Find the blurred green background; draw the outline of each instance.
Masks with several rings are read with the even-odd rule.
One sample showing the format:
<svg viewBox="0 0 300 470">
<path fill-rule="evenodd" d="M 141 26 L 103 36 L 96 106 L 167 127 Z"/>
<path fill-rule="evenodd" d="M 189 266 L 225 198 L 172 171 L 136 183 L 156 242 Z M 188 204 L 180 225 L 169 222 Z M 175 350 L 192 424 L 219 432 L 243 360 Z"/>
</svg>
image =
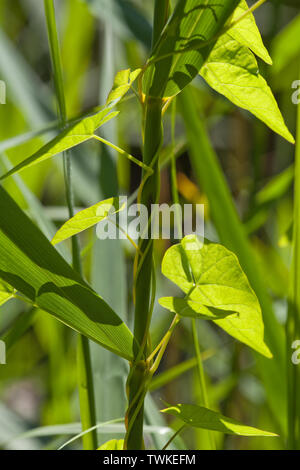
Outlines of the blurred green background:
<svg viewBox="0 0 300 470">
<path fill-rule="evenodd" d="M 198 135 L 196 126 L 192 151 L 185 102 L 178 101 L 176 121 L 176 147 L 178 186 L 182 203 L 205 203 L 205 238 L 227 244 L 228 227 L 216 225 L 211 209 L 214 202 L 214 188 L 207 189 L 206 176 L 196 162 L 208 144 L 213 160 L 216 155 L 253 251 L 253 262 L 263 281 L 264 294 L 273 311 L 268 317 L 273 323 L 270 333 L 280 350 L 287 310 L 286 299 L 291 251 L 290 237 L 293 217 L 293 170 L 294 148 L 260 122 L 213 91 L 198 77 L 188 91 L 202 130 Z M 72 331 L 45 313 L 31 308 L 16 299 L 0 308 L 0 338 L 7 343 L 7 365 L 0 365 L 0 447 L 7 449 L 56 449 L 80 431 L 76 371 L 76 340 Z M 143 65 L 150 47 L 153 1 L 147 0 L 58 0 L 56 7 L 62 53 L 68 116 L 69 120 L 104 103 L 118 69 Z M 0 105 L 0 173 L 30 155 L 53 136 L 57 130 L 56 109 L 43 6 L 43 2 L 36 0 L 0 0 L 0 77 L 7 85 L 6 105 Z M 199 325 L 200 346 L 203 352 L 211 406 L 224 414 L 248 424 L 277 432 L 282 436 L 274 439 L 224 436 L 216 434 L 219 449 L 284 449 L 286 419 L 285 376 L 270 365 L 269 375 L 261 373 L 268 368 L 268 363 L 260 364 L 257 356 L 209 322 L 201 321 Z M 292 84 L 299 76 L 300 40 L 299 2 L 295 0 L 279 1 L 272 0 L 254 14 L 274 63 L 271 68 L 259 61 L 260 69 L 271 85 L 289 129 L 295 135 L 296 107 L 292 102 Z M 189 321 L 183 321 L 173 337 L 146 403 L 146 441 L 148 446 L 160 448 L 167 442 L 169 422 L 158 413 L 164 402 L 196 402 L 199 395 Z M 134 250 L 127 240 L 99 241 L 92 229 L 80 237 L 85 277 L 122 318 L 131 326 L 133 313 L 132 290 Z M 140 184 L 140 168 L 97 143 L 88 143 L 72 151 L 73 175 L 76 207 L 84 208 L 110 196 L 133 194 Z M 27 170 L 5 182 L 4 186 L 50 239 L 67 217 L 61 157 L 57 157 Z M 98 421 L 105 422 L 123 417 L 126 408 L 125 383 L 128 370 L 126 362 L 92 343 L 92 353 Z M 119 106 L 119 118 L 105 126 L 102 135 L 137 157 L 141 158 L 141 109 L 132 93 Z M 165 148 L 162 153 L 162 183 L 161 202 L 171 202 L 169 158 L 171 135 L 171 113 L 165 115 Z M 155 345 L 169 326 L 171 315 L 156 303 L 153 316 L 152 341 Z M 206 448 L 206 432 L 189 430 L 173 443 L 176 448 Z M 123 435 L 123 423 L 113 423 L 99 429 L 99 442 Z M 161 276 L 158 268 L 158 296 L 171 294 L 174 287 Z M 156 245 L 157 267 L 170 242 L 161 239 Z M 64 244 L 58 249 L 70 261 L 70 246 Z M 81 444 L 78 438 L 66 448 L 80 448 Z M 235 251 L 234 240 L 229 248 Z"/>
</svg>

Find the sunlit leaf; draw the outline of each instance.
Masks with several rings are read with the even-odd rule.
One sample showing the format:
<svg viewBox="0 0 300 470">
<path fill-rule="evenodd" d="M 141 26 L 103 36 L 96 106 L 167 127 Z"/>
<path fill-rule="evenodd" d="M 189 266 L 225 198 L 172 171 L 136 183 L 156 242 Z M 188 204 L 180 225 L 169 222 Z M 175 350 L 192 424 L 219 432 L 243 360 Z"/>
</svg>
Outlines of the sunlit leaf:
<svg viewBox="0 0 300 470">
<path fill-rule="evenodd" d="M 134 343 L 133 336 L 127 327 L 105 301 L 93 291 L 89 285 L 70 267 L 35 225 L 15 203 L 2 187 L 0 187 L 0 211 L 2 215 L 0 219 L 0 278 L 20 292 L 31 302 L 54 316 L 65 324 L 117 354 L 127 359 L 132 359 Z"/>
<path fill-rule="evenodd" d="M 213 307 L 226 312 L 235 312 L 239 315 L 232 315 L 227 318 L 212 320 L 231 335 L 267 357 L 271 357 L 271 353 L 264 342 L 264 327 L 259 303 L 235 255 L 223 246 L 216 244 L 201 244 L 195 235 L 191 235 L 184 238 L 181 243 L 173 246 L 166 252 L 162 264 L 162 271 L 165 276 L 180 287 L 189 297 L 189 299 L 207 307 Z"/>
<path fill-rule="evenodd" d="M 254 17 L 252 13 L 248 13 L 244 18 L 231 28 L 228 32 L 229 35 L 240 43 L 249 48 L 258 56 L 268 64 L 272 65 L 272 60 L 266 48 L 263 43 L 261 36 Z M 239 18 L 248 10 L 248 6 L 246 0 L 241 0 L 241 1 L 235 10 L 231 19 L 232 22 L 236 21 Z"/>
<path fill-rule="evenodd" d="M 113 439 L 100 446 L 97 450 L 123 450 L 124 445 L 124 441 L 123 439 L 117 440 L 118 439 Z"/>
<path fill-rule="evenodd" d="M 222 432 L 226 434 L 246 436 L 258 436 L 275 437 L 278 435 L 252 427 L 244 425 L 235 420 L 228 418 L 217 412 L 197 405 L 182 404 L 178 404 L 162 410 L 162 412 L 172 415 L 179 419 L 189 426 L 199 428 Z"/>
<path fill-rule="evenodd" d="M 171 97 L 180 92 L 198 73 L 208 56 L 214 44 L 214 39 L 221 30 L 227 20 L 239 2 L 239 0 L 220 0 L 216 2 L 212 0 L 179 0 L 169 21 L 159 40 L 153 49 L 143 81 L 143 90 L 145 94 L 154 97 Z"/>
<path fill-rule="evenodd" d="M 125 95 L 129 90 L 133 83 L 141 73 L 141 69 L 136 69 L 132 73 L 130 69 L 125 69 L 127 70 L 122 70 L 117 73 L 115 77 L 113 86 L 109 94 L 107 99 L 106 106 L 110 107 L 120 101 Z"/>
<path fill-rule="evenodd" d="M 98 128 L 106 123 L 116 116 L 119 112 L 110 112 L 110 108 L 104 108 L 103 110 L 91 116 L 85 118 L 79 122 L 69 127 L 35 153 L 13 168 L 8 172 L 0 177 L 0 181 L 9 176 L 14 174 L 19 171 L 46 160 L 72 148 L 93 138 L 94 133 Z"/>
<path fill-rule="evenodd" d="M 212 88 L 223 95 L 236 105 L 249 111 L 261 120 L 273 130 L 293 144 L 294 139 L 285 125 L 284 121 L 272 92 L 265 80 L 259 72 L 256 60 L 254 56 L 248 48 L 240 44 L 228 34 L 223 34 L 217 42 L 204 65 L 201 69 L 200 74 Z"/>
<path fill-rule="evenodd" d="M 52 240 L 52 244 L 55 245 L 87 229 L 95 225 L 105 219 L 110 215 L 111 216 L 124 208 L 124 204 L 120 205 L 120 199 L 117 197 L 113 198 L 110 198 L 100 202 L 86 209 L 79 212 L 72 218 L 67 221 L 57 232 Z"/>
</svg>

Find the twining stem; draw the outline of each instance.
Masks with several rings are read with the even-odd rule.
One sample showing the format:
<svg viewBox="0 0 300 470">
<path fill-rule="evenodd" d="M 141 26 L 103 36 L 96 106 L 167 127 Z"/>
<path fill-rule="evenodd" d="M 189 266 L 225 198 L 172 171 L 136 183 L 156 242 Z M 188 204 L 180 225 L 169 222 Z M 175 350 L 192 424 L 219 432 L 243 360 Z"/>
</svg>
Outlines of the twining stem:
<svg viewBox="0 0 300 470">
<path fill-rule="evenodd" d="M 288 449 L 295 450 L 300 448 L 300 402 L 299 398 L 300 388 L 300 375 L 298 366 L 292 363 L 291 358 L 292 349 L 291 348 L 294 341 L 300 338 L 300 241 L 300 104 L 298 104 L 297 121 L 297 131 L 295 161 L 294 192 L 294 220 L 293 243 L 293 255 L 291 273 L 291 278 L 290 295 L 288 305 L 288 315 L 286 333 L 287 331 L 287 355 L 288 389 Z"/>
<path fill-rule="evenodd" d="M 145 357 L 147 346 L 145 342 L 148 332 L 152 310 L 151 305 L 151 299 L 154 295 L 151 291 L 153 268 L 153 240 L 149 238 L 139 241 L 139 250 L 137 253 L 137 269 L 135 283 L 135 312 L 134 333 L 139 343 L 144 346 L 142 351 L 136 351 L 136 360 L 131 366 L 131 372 L 127 384 L 129 405 L 127 415 L 127 432 L 125 441 L 126 449 L 131 450 L 138 450 L 143 448 L 143 402 L 139 407 L 139 412 L 135 414 L 135 407 L 130 406 L 140 388 L 140 384 L 144 382 L 148 365 L 144 360 L 137 360 L 141 357 Z M 158 151 L 161 145 L 162 137 L 162 129 L 161 118 L 162 104 L 161 100 L 156 100 L 148 99 L 146 103 L 145 134 L 143 162 L 148 166 L 152 164 L 152 159 L 156 157 Z M 151 204 L 157 203 L 159 195 L 159 165 L 158 158 L 153 168 L 153 174 L 149 176 L 144 185 L 140 197 L 140 202 L 145 205 L 150 213 Z"/>
<path fill-rule="evenodd" d="M 96 423 L 95 402 L 93 380 L 90 356 L 89 343 L 86 337 L 79 335 L 78 340 L 77 352 L 79 387 L 80 411 L 83 431 L 90 428 L 94 428 L 88 433 L 82 436 L 84 450 L 92 450 L 97 448 L 97 433 L 94 427 Z M 53 0 L 44 0 L 44 4 L 50 50 L 55 86 L 58 105 L 58 111 L 61 127 L 64 128 L 67 122 L 67 116 L 62 67 L 58 35 L 56 24 L 55 10 Z M 66 200 L 70 219 L 74 216 L 74 210 L 71 171 L 71 161 L 69 153 L 66 151 L 63 155 L 64 177 L 66 193 Z M 72 237 L 72 262 L 74 269 L 81 274 L 81 263 L 79 243 L 77 237 Z"/>
<path fill-rule="evenodd" d="M 151 319 L 155 285 L 153 281 L 153 238 L 139 239 L 139 250 L 136 254 L 134 292 L 135 305 L 134 334 L 141 347 L 135 351 L 135 359 L 132 364 L 127 383 L 128 407 L 126 418 L 126 432 L 124 448 L 130 450 L 140 450 L 144 448 L 143 433 L 144 399 L 147 391 L 150 363 L 144 359 L 147 355 L 147 341 Z M 146 175 L 144 170 L 142 177 L 142 186 L 139 197 L 139 203 L 143 204 L 151 215 L 151 205 L 159 202 L 160 186 L 160 174 L 158 153 L 161 147 L 163 139 L 162 124 L 162 117 L 163 99 L 145 96 L 144 105 L 143 128 L 144 143 L 143 148 L 143 163 L 154 170 L 152 175 Z M 154 28 L 152 40 L 152 44 L 155 44 L 167 19 L 167 14 L 169 6 L 169 0 L 155 0 L 154 19 Z M 136 401 L 136 395 L 140 393 L 141 398 Z M 151 220 L 148 220 L 148 227 L 150 227 Z M 163 15 L 164 21 L 160 21 Z"/>
</svg>

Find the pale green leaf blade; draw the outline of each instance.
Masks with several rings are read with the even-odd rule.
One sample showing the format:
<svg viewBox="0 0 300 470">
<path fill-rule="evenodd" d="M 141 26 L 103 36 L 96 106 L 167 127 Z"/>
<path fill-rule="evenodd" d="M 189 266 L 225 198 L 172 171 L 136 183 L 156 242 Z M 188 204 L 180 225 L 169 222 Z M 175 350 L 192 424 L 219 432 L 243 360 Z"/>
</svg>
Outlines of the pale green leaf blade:
<svg viewBox="0 0 300 470">
<path fill-rule="evenodd" d="M 272 66 L 272 60 L 266 48 L 263 43 L 260 32 L 258 28 L 253 13 L 248 13 L 244 18 L 231 28 L 228 32 L 229 35 L 243 45 L 250 48 L 254 53 L 268 64 Z M 249 9 L 246 0 L 241 0 L 241 1 L 235 10 L 231 19 L 232 22 L 236 21 L 239 18 Z"/>
<path fill-rule="evenodd" d="M 125 324 L 104 300 L 94 292 L 88 284 L 68 265 L 43 234 L 17 205 L 0 185 L 0 213 L 3 214 L 0 219 L 0 279 L 24 295 L 30 302 L 51 314 L 70 327 L 98 343 L 107 349 L 129 360 L 133 359 L 134 338 Z"/>
<path fill-rule="evenodd" d="M 66 222 L 56 233 L 51 242 L 54 245 L 66 240 L 71 237 L 95 225 L 108 217 L 113 215 L 118 212 L 124 208 L 124 204 L 120 205 L 120 199 L 117 197 L 113 197 L 102 201 L 90 207 L 79 212 L 73 217 Z"/>
<path fill-rule="evenodd" d="M 106 107 L 111 107 L 115 105 L 124 97 L 131 87 L 133 83 L 138 77 L 143 69 L 137 69 L 131 72 L 131 69 L 125 69 L 127 70 L 122 70 L 117 73 L 115 77 L 113 86 L 108 96 L 106 103 Z"/>
<path fill-rule="evenodd" d="M 200 72 L 201 75 L 212 88 L 227 98 L 233 103 L 238 106 L 249 111 L 261 120 L 273 130 L 290 142 L 294 144 L 294 139 L 286 126 L 276 101 L 270 88 L 263 77 L 259 73 L 257 63 L 254 56 L 249 49 L 241 45 L 227 34 L 223 34 L 218 41 Z"/>
<path fill-rule="evenodd" d="M 237 313 L 233 311 L 226 311 L 212 307 L 207 307 L 201 303 L 194 300 L 186 299 L 171 297 L 164 297 L 159 299 L 159 304 L 163 307 L 179 315 L 184 317 L 199 318 L 209 320 L 214 320 L 227 317 L 228 316 Z"/>
<path fill-rule="evenodd" d="M 208 429 L 208 430 L 217 431 L 227 434 L 245 436 L 254 436 L 275 437 L 278 435 L 271 432 L 265 431 L 249 426 L 244 425 L 233 419 L 224 416 L 220 413 L 201 406 L 186 404 L 178 404 L 162 410 L 162 412 L 172 415 L 179 419 L 189 426 L 197 428 Z"/>
<path fill-rule="evenodd" d="M 162 273 L 169 279 L 176 284 L 187 294 L 189 299 L 197 302 L 208 307 L 212 307 L 229 312 L 236 312 L 238 316 L 234 315 L 221 319 L 213 321 L 232 336 L 266 356 L 271 357 L 270 352 L 264 341 L 264 328 L 260 306 L 256 296 L 249 284 L 248 280 L 241 268 L 237 256 L 221 245 L 215 244 L 207 244 L 203 245 L 198 241 L 196 236 L 192 235 L 184 238 L 180 244 L 172 246 L 165 254 L 162 264 Z"/>
<path fill-rule="evenodd" d="M 220 0 L 216 2 L 212 0 L 179 0 L 170 19 L 159 40 L 153 49 L 143 80 L 143 90 L 145 94 L 153 97 L 166 98 L 176 95 L 196 76 L 207 58 L 215 42 L 216 37 L 238 4 L 239 0 Z"/>
<path fill-rule="evenodd" d="M 116 440 L 118 439 L 114 439 L 109 441 L 108 441 L 99 447 L 97 450 L 123 450 L 124 446 L 124 439 Z"/>
<path fill-rule="evenodd" d="M 110 109 L 104 108 L 103 110 L 91 116 L 85 118 L 79 122 L 74 124 L 66 129 L 35 153 L 17 165 L 5 174 L 0 177 L 0 181 L 24 169 L 32 166 L 57 155 L 93 138 L 94 132 L 100 127 L 116 116 L 119 112 L 110 112 Z"/>
</svg>

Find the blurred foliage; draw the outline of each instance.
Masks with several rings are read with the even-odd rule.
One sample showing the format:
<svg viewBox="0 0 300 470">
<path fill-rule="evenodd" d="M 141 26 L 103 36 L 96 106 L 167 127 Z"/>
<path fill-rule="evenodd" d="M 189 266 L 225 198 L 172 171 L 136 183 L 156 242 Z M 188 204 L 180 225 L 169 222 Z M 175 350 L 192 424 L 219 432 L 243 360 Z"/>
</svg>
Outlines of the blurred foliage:
<svg viewBox="0 0 300 470">
<path fill-rule="evenodd" d="M 290 267 L 291 249 L 289 231 L 293 216 L 292 184 L 294 148 L 247 112 L 235 106 L 212 90 L 199 75 L 189 87 L 196 113 L 207 130 L 195 129 L 197 139 L 192 146 L 192 128 L 186 130 L 185 102 L 179 103 L 176 118 L 176 163 L 181 203 L 206 203 L 206 238 L 228 245 L 226 227 L 218 224 L 213 191 L 199 174 L 204 168 L 195 168 L 195 148 L 209 136 L 249 241 L 257 269 L 263 282 L 274 328 L 266 321 L 267 334 L 283 336 L 286 313 L 287 280 Z M 7 345 L 7 365 L 0 365 L 0 446 L 9 449 L 56 449 L 79 431 L 75 424 L 79 421 L 75 360 L 75 334 L 43 311 L 30 309 L 18 299 L 1 306 L 0 333 Z M 130 67 L 134 69 L 143 63 L 151 43 L 152 2 L 140 0 L 56 0 L 68 113 L 70 119 L 104 104 L 116 71 Z M 36 151 L 57 134 L 56 109 L 42 2 L 34 0 L 0 0 L 0 78 L 7 84 L 7 104 L 0 106 L 0 166 L 2 174 Z M 199 321 L 198 335 L 205 360 L 205 369 L 211 405 L 214 409 L 245 423 L 281 434 L 277 439 L 215 435 L 218 449 L 281 449 L 285 447 L 285 400 L 277 386 L 278 380 L 284 388 L 285 376 L 264 376 L 258 358 L 211 323 Z M 292 84 L 298 77 L 300 53 L 299 28 L 299 0 L 274 0 L 254 14 L 274 63 L 271 67 L 258 60 L 261 73 L 271 83 L 283 115 L 293 136 L 296 128 L 296 106 L 291 102 Z M 160 448 L 167 442 L 169 420 L 158 412 L 163 400 L 169 403 L 191 401 L 199 395 L 189 321 L 183 321 L 173 338 L 159 370 L 151 396 L 146 400 L 146 445 Z M 141 169 L 113 151 L 93 141 L 72 152 L 74 187 L 77 207 L 87 207 L 103 199 L 134 193 L 140 182 Z M 85 277 L 126 323 L 132 326 L 132 266 L 134 251 L 128 240 L 100 241 L 91 230 L 82 235 L 82 255 Z M 61 159 L 57 158 L 43 162 L 6 181 L 2 184 L 50 240 L 67 217 Z M 124 360 L 91 342 L 98 422 L 103 423 L 123 417 L 126 405 L 124 390 L 128 367 Z M 118 106 L 119 119 L 104 126 L 103 136 L 139 159 L 141 152 L 140 108 L 133 93 Z M 168 110 L 165 116 L 166 147 L 162 155 L 163 164 L 161 202 L 171 201 L 168 147 L 171 141 L 171 116 Z M 171 315 L 156 302 L 153 316 L 152 343 L 157 344 L 170 323 Z M 184 433 L 172 444 L 177 448 L 206 448 L 206 434 L 195 428 Z M 99 431 L 99 445 L 110 439 L 123 437 L 123 423 L 102 428 L 108 432 Z M 158 296 L 178 292 L 158 271 Z M 156 243 L 157 267 L 170 244 L 164 239 Z M 70 261 L 70 244 L 58 248 L 66 259 Z M 80 448 L 78 439 L 69 444 L 69 448 Z M 31 435 L 25 432 L 34 428 L 45 430 Z M 197 131 L 206 133 L 201 142 Z"/>
</svg>

